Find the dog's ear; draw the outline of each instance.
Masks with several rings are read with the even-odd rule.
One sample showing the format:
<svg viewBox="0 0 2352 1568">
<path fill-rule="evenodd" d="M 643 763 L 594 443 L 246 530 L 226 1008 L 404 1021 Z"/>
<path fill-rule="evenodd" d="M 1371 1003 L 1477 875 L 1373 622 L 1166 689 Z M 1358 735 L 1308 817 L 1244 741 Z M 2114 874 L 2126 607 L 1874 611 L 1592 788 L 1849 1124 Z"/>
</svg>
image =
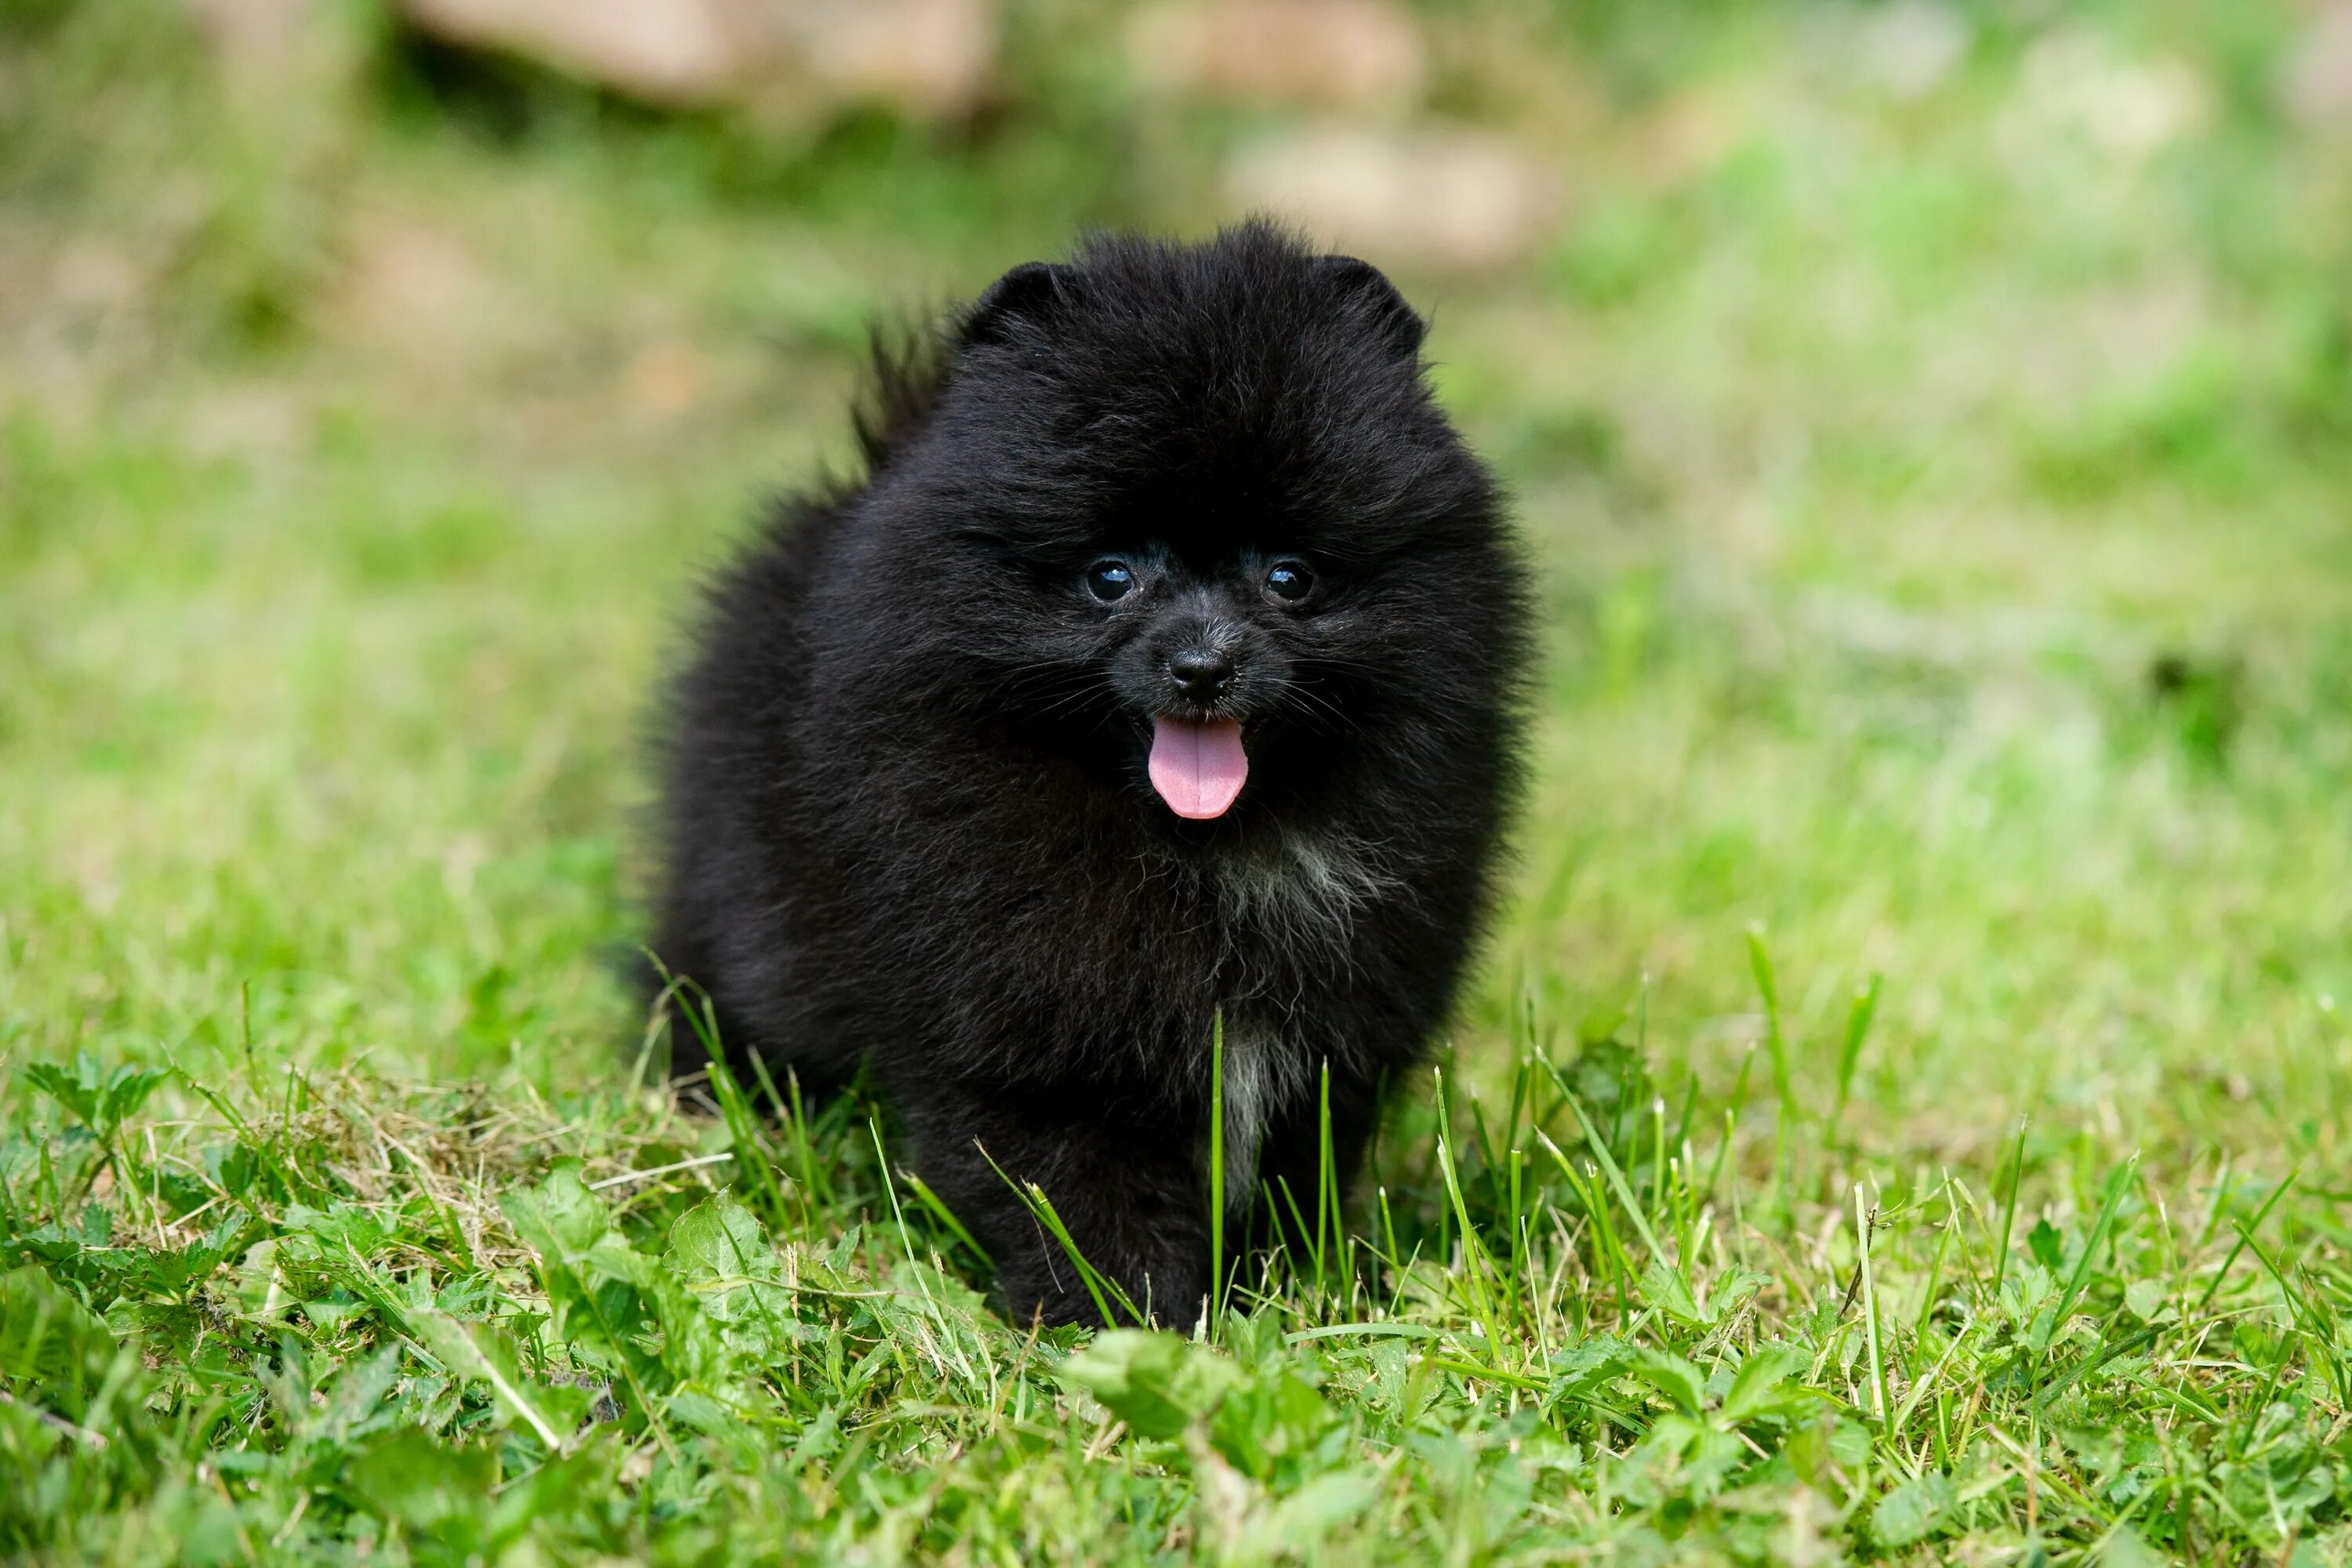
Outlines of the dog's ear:
<svg viewBox="0 0 2352 1568">
<path fill-rule="evenodd" d="M 1313 267 L 1325 287 L 1339 299 L 1401 355 L 1416 354 L 1427 333 L 1426 325 L 1381 271 L 1368 262 L 1349 256 L 1330 255 L 1317 258 Z"/>
<path fill-rule="evenodd" d="M 966 345 L 1006 342 L 1023 324 L 1043 324 L 1074 297 L 1078 280 L 1077 268 L 1066 265 L 1033 262 L 1014 267 L 988 288 L 962 314 L 958 335 Z"/>
</svg>

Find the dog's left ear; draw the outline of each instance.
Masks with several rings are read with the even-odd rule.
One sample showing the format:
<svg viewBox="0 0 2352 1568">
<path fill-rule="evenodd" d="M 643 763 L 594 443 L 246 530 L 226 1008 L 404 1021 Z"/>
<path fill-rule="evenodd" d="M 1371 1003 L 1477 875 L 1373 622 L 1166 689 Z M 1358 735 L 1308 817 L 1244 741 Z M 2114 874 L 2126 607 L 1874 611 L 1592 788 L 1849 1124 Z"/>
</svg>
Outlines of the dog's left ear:
<svg viewBox="0 0 2352 1568">
<path fill-rule="evenodd" d="M 1014 267 L 988 288 L 962 315 L 958 334 L 964 344 L 971 345 L 1008 342 L 1023 324 L 1043 324 L 1075 295 L 1078 269 L 1066 265 L 1033 262 Z"/>
<path fill-rule="evenodd" d="M 1416 354 L 1426 336 L 1427 326 L 1382 272 L 1369 263 L 1352 257 L 1331 255 L 1318 258 L 1313 266 L 1326 287 L 1341 299 L 1402 355 Z"/>
</svg>

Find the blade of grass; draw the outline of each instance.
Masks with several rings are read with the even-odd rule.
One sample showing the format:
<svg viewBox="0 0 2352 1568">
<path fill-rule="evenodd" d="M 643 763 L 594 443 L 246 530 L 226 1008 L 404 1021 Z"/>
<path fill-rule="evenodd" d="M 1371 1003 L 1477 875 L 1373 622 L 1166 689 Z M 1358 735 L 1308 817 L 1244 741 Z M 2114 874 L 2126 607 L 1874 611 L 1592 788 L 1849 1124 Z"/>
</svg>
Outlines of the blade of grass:
<svg viewBox="0 0 2352 1568">
<path fill-rule="evenodd" d="M 918 1202 L 963 1246 L 971 1251 L 983 1268 L 992 1270 L 994 1267 L 992 1257 L 917 1173 L 902 1168 L 897 1173 L 914 1194 Z"/>
<path fill-rule="evenodd" d="M 1665 1254 L 1617 1163 L 1572 1089 L 1555 1066 L 1546 1060 L 1543 1064 L 1576 1119 L 1598 1163 L 1653 1258 L 1664 1263 Z M 1547 1136 L 1543 1141 L 1556 1162 L 1565 1170 L 1568 1165 L 1564 1155 Z"/>
<path fill-rule="evenodd" d="M 1110 1309 L 1114 1300 L 1138 1325 L 1147 1321 L 1146 1315 L 1138 1310 L 1121 1287 L 1091 1266 L 1045 1192 L 1037 1184 L 1018 1182 L 1005 1172 L 982 1147 L 982 1157 L 1058 1245 L 1071 1263 L 1105 1325 L 1116 1326 L 1118 1319 Z"/>
<path fill-rule="evenodd" d="M 2083 1251 L 2059 1299 L 2053 1321 L 2063 1324 L 2088 1280 L 2099 1248 L 2104 1245 L 2124 1197 L 2137 1172 L 2138 1157 L 2136 1153 L 2111 1173 L 2103 1204 Z"/>
<path fill-rule="evenodd" d="M 1443 1068 L 1433 1068 L 1437 1112 L 1437 1160 L 1452 1210 L 1461 1228 L 1465 1277 L 1475 1299 L 1474 1307 L 1487 1328 L 1490 1352 L 1499 1355 L 1504 1342 L 1491 1287 L 1494 1262 L 1470 1219 L 1455 1168 L 1446 1111 Z"/>
<path fill-rule="evenodd" d="M 754 1190 L 766 1206 L 768 1223 L 777 1225 L 787 1223 L 789 1216 L 784 1198 L 756 1122 L 756 1116 L 735 1078 L 719 1058 L 713 1054 L 709 1065 L 709 1081 L 729 1131 L 737 1158 L 737 1169 L 750 1177 Z"/>
<path fill-rule="evenodd" d="M 1210 1337 L 1214 1340 L 1221 1331 L 1226 1296 L 1224 1253 L 1225 1190 L 1224 1151 L 1224 1111 L 1223 1081 L 1223 1041 L 1222 1008 L 1213 1013 L 1211 1096 L 1209 1137 L 1210 1219 L 1212 1262 L 1209 1307 Z"/>
<path fill-rule="evenodd" d="M 800 1199 L 803 1225 L 810 1219 L 811 1205 L 825 1195 L 817 1185 L 815 1164 L 812 1152 L 796 1076 L 788 1070 L 791 1090 L 789 1098 L 779 1094 L 774 1079 L 761 1056 L 754 1051 L 748 1056 L 749 1064 L 795 1152 L 801 1171 Z"/>
<path fill-rule="evenodd" d="M 1784 1119 L 1793 1113 L 1793 1098 L 1775 973 L 1759 925 L 1751 925 L 1746 934 L 1752 974 L 1764 1007 L 1766 1030 L 1765 1040 L 1772 1070 L 1776 1096 L 1780 1101 Z"/>
<path fill-rule="evenodd" d="M 955 1357 L 957 1368 L 971 1386 L 982 1386 L 985 1381 L 977 1375 L 963 1352 L 961 1337 L 954 1333 L 929 1287 L 912 1244 L 911 1234 L 894 1184 L 877 1116 L 870 1116 L 868 1127 L 883 1185 L 889 1203 L 904 1256 L 928 1313 Z"/>
<path fill-rule="evenodd" d="M 1835 1097 L 1825 1142 L 1832 1141 L 1849 1101 L 1852 1082 L 1861 1052 L 1870 1032 L 1879 1001 L 1883 977 L 1874 973 L 1866 984 L 1858 989 L 1850 1010 L 1838 1063 Z"/>
<path fill-rule="evenodd" d="M 2242 1223 L 2233 1221 L 2242 1241 L 2278 1285 L 2302 1331 L 2326 1358 L 2331 1383 L 2336 1387 L 2339 1402 L 2347 1396 L 2345 1368 L 2333 1345 L 2330 1320 L 2306 1290 L 2298 1289 Z"/>
<path fill-rule="evenodd" d="M 2239 1238 L 2209 1284 L 2196 1309 L 2189 1316 L 2189 1321 L 2201 1318 L 2242 1251 L 2249 1243 L 2252 1232 L 2257 1231 L 2272 1208 L 2297 1181 L 2300 1172 L 2299 1163 L 2261 1205 L 2249 1224 L 2239 1227 Z"/>
<path fill-rule="evenodd" d="M 2013 1236 L 2013 1225 L 2021 1191 L 2023 1145 L 2028 1124 L 2025 1118 L 2020 1117 L 2011 1161 L 2010 1191 L 2004 1204 L 2000 1238 L 1996 1252 L 1996 1270 L 1990 1296 L 1997 1303 L 2003 1284 Z"/>
<path fill-rule="evenodd" d="M 1874 1215 L 1865 1211 L 1864 1187 L 1856 1183 L 1852 1192 L 1856 1226 L 1860 1277 L 1875 1410 L 1883 1433 L 1891 1439 L 1893 1433 L 1880 1334 L 1878 1310 L 1870 1243 Z"/>
</svg>

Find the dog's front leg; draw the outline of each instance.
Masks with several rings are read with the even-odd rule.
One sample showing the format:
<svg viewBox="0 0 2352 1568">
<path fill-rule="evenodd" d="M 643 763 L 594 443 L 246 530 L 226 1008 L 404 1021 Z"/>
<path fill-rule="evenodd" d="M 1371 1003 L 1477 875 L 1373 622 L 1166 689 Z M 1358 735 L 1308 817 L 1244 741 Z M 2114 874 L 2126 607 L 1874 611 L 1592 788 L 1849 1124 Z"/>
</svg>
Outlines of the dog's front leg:
<svg viewBox="0 0 2352 1568">
<path fill-rule="evenodd" d="M 1045 1195 L 1088 1265 L 1124 1292 L 1139 1312 L 1164 1326 L 1190 1327 L 1202 1312 L 1209 1269 L 1206 1191 L 1200 1165 L 1201 1131 L 1181 1119 L 1087 1114 L 1072 1098 L 975 1094 L 968 1082 L 904 1097 L 918 1171 L 994 1257 L 1000 1287 L 1016 1321 L 1041 1316 L 1050 1324 L 1104 1321 L 1078 1266 L 1023 1195 L 1032 1186 Z M 1113 1293 L 1105 1290 L 1114 1321 L 1128 1321 Z"/>
</svg>

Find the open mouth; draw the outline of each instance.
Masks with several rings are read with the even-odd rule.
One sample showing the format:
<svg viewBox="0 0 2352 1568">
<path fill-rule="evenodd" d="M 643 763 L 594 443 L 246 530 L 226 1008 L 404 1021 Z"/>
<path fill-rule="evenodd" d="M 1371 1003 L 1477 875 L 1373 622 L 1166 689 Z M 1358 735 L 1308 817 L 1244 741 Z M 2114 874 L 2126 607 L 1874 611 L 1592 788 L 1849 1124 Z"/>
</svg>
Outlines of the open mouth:
<svg viewBox="0 0 2352 1568">
<path fill-rule="evenodd" d="M 1231 807 L 1245 783 L 1249 766 L 1239 721 L 1229 719 L 1196 720 L 1162 715 L 1154 718 L 1154 733 L 1148 763 L 1149 779 L 1164 803 L 1179 816 L 1197 820 L 1218 818 Z"/>
</svg>

